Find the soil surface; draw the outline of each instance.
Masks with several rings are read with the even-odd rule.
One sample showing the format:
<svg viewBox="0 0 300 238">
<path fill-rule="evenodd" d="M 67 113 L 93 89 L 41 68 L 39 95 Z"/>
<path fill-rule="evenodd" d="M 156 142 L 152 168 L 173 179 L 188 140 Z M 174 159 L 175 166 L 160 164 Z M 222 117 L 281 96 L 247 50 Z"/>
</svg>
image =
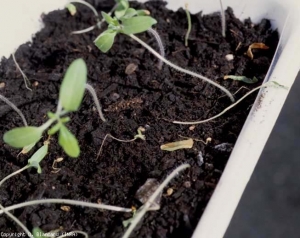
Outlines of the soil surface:
<svg viewBox="0 0 300 238">
<path fill-rule="evenodd" d="M 70 32 L 88 27 L 96 23 L 91 11 L 84 6 L 78 5 L 78 13 L 73 17 L 65 10 L 55 11 L 43 16 L 45 27 L 35 35 L 32 42 L 20 46 L 16 53 L 16 59 L 32 83 L 33 92 L 26 89 L 21 75 L 14 64 L 12 58 L 1 60 L 0 73 L 1 93 L 17 105 L 23 112 L 30 125 L 37 126 L 42 125 L 46 120 L 46 112 L 56 110 L 59 87 L 66 69 L 74 59 L 83 58 L 88 66 L 88 81 L 95 89 L 102 105 L 107 122 L 103 124 L 94 108 L 92 98 L 87 93 L 79 112 L 70 114 L 71 120 L 67 125 L 78 139 L 81 147 L 81 156 L 76 159 L 68 158 L 58 145 L 57 136 L 52 137 L 49 154 L 42 162 L 42 174 L 38 175 L 35 169 L 27 170 L 5 182 L 0 191 L 0 201 L 4 207 L 30 200 L 44 198 L 62 198 L 101 203 L 125 207 L 140 207 L 141 203 L 135 197 L 136 192 L 148 178 L 154 178 L 161 182 L 170 172 L 183 163 L 188 163 L 192 166 L 174 179 L 167 188 L 173 188 L 173 193 L 164 191 L 161 202 L 161 209 L 155 212 L 148 212 L 143 221 L 132 237 L 190 237 L 198 222 L 217 184 L 255 98 L 254 94 L 233 109 L 214 121 L 192 127 L 173 124 L 169 120 L 187 120 L 205 119 L 215 115 L 231 104 L 230 100 L 218 89 L 198 79 L 179 73 L 164 65 L 161 71 L 157 69 L 158 60 L 140 45 L 124 35 L 118 35 L 112 49 L 106 54 L 101 53 L 92 42 L 103 31 L 99 29 L 81 35 L 71 35 Z M 183 46 L 187 25 L 186 14 L 182 8 L 177 12 L 167 10 L 164 2 L 150 2 L 143 5 L 132 2 L 132 6 L 149 10 L 158 23 L 155 28 L 163 39 L 167 58 L 178 65 L 204 75 L 216 81 L 234 93 L 243 86 L 247 87 L 240 90 L 235 96 L 237 100 L 250 89 L 259 85 L 264 78 L 270 64 L 278 42 L 278 33 L 271 30 L 269 21 L 263 19 L 259 25 L 254 25 L 249 18 L 244 23 L 236 19 L 231 9 L 227 9 L 226 14 L 227 23 L 226 38 L 222 38 L 220 17 L 218 13 L 210 15 L 192 14 L 192 29 L 188 47 Z M 124 230 L 121 222 L 131 217 L 129 214 L 72 206 L 67 210 L 58 205 L 41 205 L 13 211 L 15 215 L 31 230 L 35 225 L 47 232 L 63 226 L 64 231 L 83 230 L 93 237 L 120 237 Z M 18 156 L 19 151 L 4 144 L 1 135 L 0 144 L 0 179 L 26 165 L 31 153 Z M 23 126 L 19 116 L 2 102 L 0 108 L 0 135 L 13 128 Z M 146 141 L 139 140 L 129 143 L 123 143 L 110 139 L 105 142 L 101 156 L 97 160 L 96 156 L 105 135 L 109 133 L 120 139 L 132 139 L 140 126 L 145 128 Z M 195 138 L 193 149 L 184 149 L 171 152 L 159 150 L 162 144 L 184 139 L 182 137 Z M 223 76 L 228 75 L 244 75 L 251 78 L 255 75 L 259 80 L 258 84 L 250 85 L 228 79 L 224 81 Z M 14 232 L 22 230 L 5 216 L 0 216 L 0 232 Z M 249 45 L 256 42 L 262 42 L 269 46 L 269 50 L 254 50 L 254 60 L 245 55 Z M 114 6 L 114 1 L 89 1 L 100 11 L 108 11 Z M 151 35 L 144 33 L 137 36 L 158 50 L 156 43 Z M 53 173 L 52 164 L 59 156 L 65 159 L 56 165 L 61 171 Z M 130 74 L 124 73 L 128 64 L 136 64 L 136 70 Z M 225 57 L 228 54 L 234 54 L 234 59 L 228 62 Z M 43 139 L 34 149 L 39 148 L 47 137 L 46 133 Z M 203 143 L 208 138 L 213 139 L 207 145 Z"/>
</svg>

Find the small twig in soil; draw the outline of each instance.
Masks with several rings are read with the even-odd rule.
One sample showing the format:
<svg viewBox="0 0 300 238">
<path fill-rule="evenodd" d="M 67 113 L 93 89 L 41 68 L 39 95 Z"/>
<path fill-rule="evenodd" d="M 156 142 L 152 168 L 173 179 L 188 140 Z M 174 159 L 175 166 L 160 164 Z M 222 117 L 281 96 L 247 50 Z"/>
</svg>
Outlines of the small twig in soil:
<svg viewBox="0 0 300 238">
<path fill-rule="evenodd" d="M 185 46 L 188 47 L 188 41 L 192 26 L 191 18 L 190 13 L 188 9 L 188 3 L 185 4 L 185 9 L 186 15 L 187 17 L 188 27 L 185 37 Z"/>
<path fill-rule="evenodd" d="M 32 89 L 28 86 L 31 84 L 29 79 L 28 78 L 22 70 L 17 62 L 15 58 L 15 54 L 13 52 L 12 57 L 14 62 L 17 68 L 20 72 L 24 80 L 25 86 L 28 90 L 32 91 Z"/>
</svg>

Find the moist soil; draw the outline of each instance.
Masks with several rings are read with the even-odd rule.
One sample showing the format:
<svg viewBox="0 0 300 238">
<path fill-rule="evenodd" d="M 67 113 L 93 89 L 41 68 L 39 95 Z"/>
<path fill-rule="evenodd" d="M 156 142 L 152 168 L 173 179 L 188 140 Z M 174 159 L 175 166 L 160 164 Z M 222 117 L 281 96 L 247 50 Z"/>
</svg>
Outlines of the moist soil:
<svg viewBox="0 0 300 238">
<path fill-rule="evenodd" d="M 162 197 L 160 210 L 148 213 L 132 237 L 190 237 L 200 218 L 216 186 L 256 96 L 251 96 L 220 118 L 194 127 L 172 124 L 172 120 L 188 121 L 208 118 L 217 114 L 230 104 L 230 100 L 218 89 L 198 79 L 179 73 L 164 65 L 161 71 L 157 68 L 158 60 L 141 46 L 125 35 L 118 35 L 112 48 L 107 54 L 101 53 L 92 42 L 103 31 L 99 29 L 81 35 L 70 35 L 72 31 L 89 27 L 97 22 L 89 8 L 79 5 L 77 14 L 73 17 L 65 10 L 54 11 L 42 17 L 45 27 L 33 37 L 33 41 L 20 46 L 16 53 L 16 59 L 32 83 L 32 92 L 26 89 L 21 75 L 11 58 L 3 58 L 0 67 L 0 83 L 5 83 L 0 92 L 21 109 L 30 125 L 39 126 L 47 120 L 46 113 L 56 109 L 60 83 L 67 68 L 74 59 L 83 58 L 88 66 L 88 81 L 95 89 L 102 105 L 107 122 L 101 122 L 90 95 L 86 94 L 79 112 L 70 114 L 69 128 L 78 138 L 81 150 L 80 158 L 74 159 L 67 157 L 58 144 L 56 135 L 51 140 L 50 151 L 41 164 L 43 171 L 40 175 L 33 169 L 27 170 L 5 182 L 0 192 L 2 206 L 8 206 L 30 200 L 45 198 L 63 198 L 128 207 L 143 205 L 134 197 L 136 192 L 148 178 L 154 178 L 161 182 L 170 172 L 183 163 L 189 163 L 192 167 L 183 172 L 169 184 Z M 235 96 L 237 100 L 248 91 L 262 83 L 269 67 L 278 42 L 278 33 L 271 30 L 270 20 L 263 20 L 256 26 L 248 19 L 242 22 L 235 17 L 231 8 L 226 11 L 227 26 L 226 39 L 221 36 L 220 14 L 204 15 L 200 12 L 192 16 L 192 30 L 187 48 L 184 44 L 187 23 L 185 11 L 181 9 L 176 12 L 168 10 L 164 2 L 149 2 L 144 5 L 132 3 L 134 7 L 148 9 L 158 22 L 155 28 L 163 39 L 167 58 L 178 65 L 204 75 L 223 85 L 233 93 L 244 86 Z M 57 205 L 42 205 L 20 209 L 13 212 L 30 230 L 37 226 L 47 232 L 62 227 L 64 231 L 83 230 L 93 237 L 120 237 L 124 230 L 122 221 L 131 218 L 130 214 L 73 206 L 68 209 Z M 1 135 L 0 144 L 0 177 L 2 178 L 26 165 L 31 153 L 18 156 L 19 151 L 4 144 Z M 13 128 L 23 126 L 19 116 L 2 102 L 0 106 L 0 135 Z M 193 148 L 169 152 L 160 150 L 161 144 L 183 140 L 183 136 L 195 139 Z M 141 125 L 145 130 L 146 141 L 139 140 L 129 143 L 122 143 L 108 138 L 104 144 L 100 158 L 95 158 L 106 133 L 125 140 L 132 139 Z M 222 79 L 224 75 L 244 75 L 250 78 L 257 76 L 259 83 L 250 85 L 235 81 Z M 1 232 L 17 232 L 21 229 L 5 216 L 0 216 L 0 228 Z M 252 61 L 245 53 L 249 45 L 256 42 L 262 42 L 269 46 L 269 50 L 253 50 L 254 56 Z M 109 11 L 114 5 L 114 1 L 89 1 L 100 11 Z M 147 32 L 137 36 L 158 50 L 155 40 Z M 60 170 L 55 172 L 52 167 L 54 160 L 61 157 L 65 159 L 56 165 Z M 125 72 L 129 63 L 136 66 L 135 72 Z M 231 62 L 225 59 L 226 54 L 233 54 L 234 58 Z M 47 138 L 46 134 L 34 150 L 40 147 Z M 211 138 L 211 142 L 205 145 L 206 138 Z"/>
</svg>

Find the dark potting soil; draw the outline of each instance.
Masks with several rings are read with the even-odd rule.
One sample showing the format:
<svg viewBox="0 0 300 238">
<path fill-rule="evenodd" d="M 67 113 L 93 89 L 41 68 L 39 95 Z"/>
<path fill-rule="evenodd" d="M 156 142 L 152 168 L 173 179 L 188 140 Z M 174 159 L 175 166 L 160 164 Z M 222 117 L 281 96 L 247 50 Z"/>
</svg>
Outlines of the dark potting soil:
<svg viewBox="0 0 300 238">
<path fill-rule="evenodd" d="M 102 105 L 107 122 L 103 123 L 99 118 L 90 95 L 86 95 L 79 112 L 70 114 L 71 120 L 68 125 L 79 141 L 81 149 L 80 157 L 76 159 L 68 158 L 58 145 L 56 135 L 51 139 L 50 152 L 42 163 L 42 174 L 38 175 L 35 169 L 27 170 L 5 182 L 0 191 L 0 201 L 4 207 L 30 200 L 45 198 L 60 198 L 102 203 L 126 207 L 140 207 L 141 203 L 135 197 L 136 190 L 150 177 L 161 181 L 180 164 L 188 163 L 192 166 L 174 179 L 167 188 L 173 188 L 173 193 L 168 195 L 165 188 L 162 198 L 160 211 L 148 212 L 133 237 L 190 237 L 198 222 L 216 186 L 256 95 L 251 96 L 221 117 L 213 121 L 193 127 L 173 124 L 169 120 L 190 120 L 205 119 L 215 115 L 231 104 L 230 100 L 218 89 L 198 79 L 179 73 L 164 65 L 162 70 L 157 69 L 158 60 L 140 45 L 124 35 L 118 35 L 112 49 L 106 54 L 101 53 L 92 42 L 102 30 L 98 29 L 82 35 L 70 35 L 71 31 L 85 28 L 96 23 L 91 10 L 79 5 L 77 14 L 73 17 L 65 10 L 55 11 L 43 16 L 45 27 L 33 37 L 33 42 L 20 46 L 16 53 L 16 59 L 32 83 L 33 91 L 26 90 L 22 76 L 11 59 L 2 59 L 0 70 L 0 83 L 5 83 L 5 87 L 0 89 L 0 93 L 7 97 L 21 109 L 30 125 L 38 126 L 45 123 L 47 111 L 55 112 L 60 84 L 66 69 L 74 59 L 83 58 L 88 66 L 88 81 L 95 89 Z M 132 3 L 134 7 L 148 9 L 158 22 L 155 28 L 163 39 L 167 58 L 178 65 L 204 75 L 223 85 L 233 93 L 245 85 L 235 96 L 237 100 L 250 89 L 258 86 L 264 78 L 269 67 L 278 42 L 278 33 L 271 30 L 269 20 L 262 20 L 259 25 L 254 25 L 249 18 L 244 23 L 236 19 L 231 8 L 226 11 L 227 26 L 226 39 L 221 36 L 220 14 L 204 15 L 200 13 L 192 15 L 192 30 L 189 41 L 189 47 L 184 47 L 184 39 L 187 27 L 186 13 L 182 8 L 177 13 L 166 9 L 165 3 L 157 1 L 144 4 Z M 68 211 L 59 205 L 41 205 L 14 210 L 14 215 L 22 221 L 30 230 L 37 225 L 46 232 L 62 227 L 65 231 L 82 230 L 86 232 L 92 237 L 120 237 L 124 230 L 121 221 L 131 218 L 129 214 L 72 206 Z M 26 165 L 31 153 L 18 156 L 19 150 L 13 149 L 3 143 L 2 136 L 5 132 L 15 127 L 22 126 L 22 122 L 15 112 L 2 103 L 0 107 L 0 168 L 0 179 Z M 145 128 L 146 141 L 138 140 L 131 143 L 122 143 L 109 139 L 105 143 L 101 157 L 96 160 L 96 155 L 105 135 L 109 133 L 121 139 L 132 139 L 140 125 Z M 160 149 L 161 144 L 184 139 L 182 137 L 195 138 L 194 148 L 167 152 Z M 241 82 L 223 79 L 223 75 L 244 75 L 250 78 L 255 76 L 260 80 L 256 85 L 246 85 Z M 0 231 L 5 232 L 21 231 L 19 227 L 5 216 L 0 216 Z M 269 50 L 254 50 L 254 60 L 245 55 L 249 45 L 256 42 L 262 42 L 269 46 Z M 89 1 L 100 11 L 108 11 L 113 7 L 114 1 Z M 151 35 L 145 33 L 137 35 L 157 50 L 157 45 Z M 56 165 L 60 170 L 55 174 L 52 167 L 54 160 L 62 156 L 64 160 Z M 134 64 L 138 67 L 129 75 L 124 72 L 129 64 Z M 234 59 L 228 62 L 225 57 L 228 54 L 234 54 Z M 35 149 L 39 148 L 47 137 L 46 133 Z M 207 145 L 203 143 L 207 138 L 213 139 Z M 200 161 L 202 153 L 204 162 Z"/>
</svg>

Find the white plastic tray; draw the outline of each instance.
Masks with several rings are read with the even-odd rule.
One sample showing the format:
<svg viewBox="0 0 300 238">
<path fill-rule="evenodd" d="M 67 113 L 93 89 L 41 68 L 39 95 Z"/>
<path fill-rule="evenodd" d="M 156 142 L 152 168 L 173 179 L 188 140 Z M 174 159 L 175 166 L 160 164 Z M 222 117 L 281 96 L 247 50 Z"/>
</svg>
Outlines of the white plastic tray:
<svg viewBox="0 0 300 238">
<path fill-rule="evenodd" d="M 289 92 L 290 91 L 276 88 L 269 88 L 260 92 L 258 99 L 263 92 L 259 102 L 256 100 L 231 155 L 225 170 L 206 209 L 194 233 L 194 238 L 221 238 L 224 234 L 257 162 Z M 267 18 L 271 20 L 273 26 L 278 29 L 281 35 L 280 43 L 271 67 L 265 81 L 273 80 L 291 88 L 300 67 L 300 2 L 296 0 L 223 0 L 224 7 L 231 6 L 234 10 L 235 15 L 241 19 L 251 17 L 252 21 L 258 22 L 263 18 Z M 40 17 L 42 12 L 48 12 L 64 6 L 67 0 L 0 0 L 0 30 L 1 32 L 0 57 L 4 56 L 8 57 L 19 45 L 31 39 L 31 35 L 39 30 L 41 26 Z M 193 13 L 203 10 L 203 14 L 214 12 L 220 10 L 219 0 L 169 0 L 168 7 L 175 10 L 187 3 Z"/>
</svg>

